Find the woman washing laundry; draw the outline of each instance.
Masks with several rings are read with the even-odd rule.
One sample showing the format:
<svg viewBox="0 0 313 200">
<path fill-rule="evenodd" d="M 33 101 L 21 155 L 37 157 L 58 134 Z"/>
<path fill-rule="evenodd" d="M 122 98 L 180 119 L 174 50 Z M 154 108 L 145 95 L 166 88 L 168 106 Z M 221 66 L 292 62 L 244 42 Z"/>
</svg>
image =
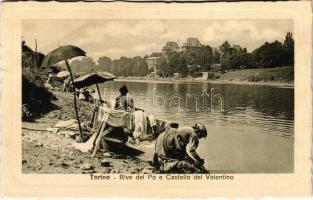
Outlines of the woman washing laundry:
<svg viewBox="0 0 313 200">
<path fill-rule="evenodd" d="M 205 126 L 196 123 L 193 127 L 184 127 L 176 129 L 171 128 L 159 135 L 156 141 L 155 147 L 155 151 L 152 164 L 162 173 L 207 173 L 206 169 L 203 167 L 204 161 L 197 153 L 196 150 L 199 144 L 199 139 L 207 137 L 207 131 Z"/>
</svg>

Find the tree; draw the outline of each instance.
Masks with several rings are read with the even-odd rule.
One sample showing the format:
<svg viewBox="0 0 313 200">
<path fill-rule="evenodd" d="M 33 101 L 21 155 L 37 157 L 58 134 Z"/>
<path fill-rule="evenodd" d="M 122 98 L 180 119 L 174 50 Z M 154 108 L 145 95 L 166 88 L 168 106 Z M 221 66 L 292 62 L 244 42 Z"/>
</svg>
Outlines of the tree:
<svg viewBox="0 0 313 200">
<path fill-rule="evenodd" d="M 119 76 L 133 76 L 133 69 L 134 63 L 132 59 L 133 58 L 128 58 L 124 56 L 123 55 L 120 59 L 116 60 L 113 61 L 113 66 L 112 64 L 113 72 L 113 73 Z"/>
<path fill-rule="evenodd" d="M 232 49 L 231 47 L 231 52 L 229 62 L 228 64 L 230 69 L 235 69 L 246 68 L 248 64 L 248 57 L 247 49 L 242 47 L 238 45 L 233 45 Z"/>
<path fill-rule="evenodd" d="M 196 65 L 197 61 L 197 54 L 193 52 L 186 52 L 185 55 L 184 55 L 187 61 L 187 65 Z"/>
<path fill-rule="evenodd" d="M 287 32 L 286 37 L 284 43 L 284 48 L 286 60 L 286 65 L 292 65 L 293 67 L 294 63 L 294 39 L 292 38 L 292 34 L 291 32 Z"/>
<path fill-rule="evenodd" d="M 229 65 L 231 69 L 238 69 L 243 67 L 247 67 L 248 65 L 248 61 L 249 57 L 248 53 L 243 51 L 238 51 L 240 52 L 236 52 L 232 54 L 231 54 L 229 62 Z"/>
<path fill-rule="evenodd" d="M 230 55 L 231 51 L 231 46 L 228 41 L 225 41 L 219 48 L 220 51 L 222 55 L 225 54 L 229 53 Z"/>
<path fill-rule="evenodd" d="M 201 67 L 199 66 L 201 65 L 194 64 L 190 64 L 192 65 L 188 65 L 188 74 L 193 77 L 199 77 Z"/>
<path fill-rule="evenodd" d="M 220 54 L 217 48 L 214 48 L 213 55 L 213 62 L 212 63 L 216 64 L 220 63 Z"/>
<path fill-rule="evenodd" d="M 292 37 L 292 33 L 288 32 L 286 35 L 285 40 L 283 44 L 277 40 L 273 42 L 269 43 L 269 42 L 264 43 L 263 45 L 256 49 L 250 54 L 248 56 L 248 67 L 251 68 L 269 68 L 285 66 L 293 66 L 294 64 L 294 41 Z"/>
<path fill-rule="evenodd" d="M 98 62 L 98 66 L 97 68 L 101 71 L 113 72 L 112 71 L 111 67 L 112 61 L 109 57 L 103 56 L 101 57 L 99 57 Z"/>
<path fill-rule="evenodd" d="M 135 76 L 146 76 L 148 73 L 148 66 L 144 58 L 140 57 L 141 56 L 137 56 L 133 58 L 133 73 L 131 73 Z"/>
<path fill-rule="evenodd" d="M 263 45 L 254 51 L 252 53 L 254 63 L 258 65 L 258 67 L 263 68 L 267 68 L 284 66 L 286 63 L 287 56 L 282 43 L 276 40 L 275 42 L 269 43 L 267 42 Z"/>
<path fill-rule="evenodd" d="M 197 56 L 197 60 L 196 64 L 201 66 L 201 71 L 207 71 L 212 67 L 210 67 L 213 62 L 213 51 L 211 47 L 207 45 L 208 46 L 202 46 L 200 51 L 198 55 Z"/>
<path fill-rule="evenodd" d="M 162 58 L 158 60 L 156 64 L 157 72 L 158 75 L 162 77 L 172 77 L 173 75 L 173 71 L 171 70 L 170 69 L 169 65 L 167 61 L 164 57 L 160 57 Z"/>
<path fill-rule="evenodd" d="M 221 68 L 221 72 L 224 73 L 225 69 L 228 69 L 229 68 L 229 64 L 232 51 L 232 49 L 229 43 L 227 42 L 229 41 L 225 41 L 219 48 L 220 54 L 220 60 Z"/>
<path fill-rule="evenodd" d="M 186 56 L 183 52 L 171 52 L 168 56 L 168 61 L 169 71 L 171 74 L 175 73 L 179 73 L 182 77 L 186 77 L 188 74 L 188 68 Z"/>
<path fill-rule="evenodd" d="M 181 53 L 179 59 L 178 71 L 181 75 L 182 77 L 186 77 L 188 74 L 188 67 L 186 59 L 184 54 Z"/>
<path fill-rule="evenodd" d="M 74 72 L 88 72 L 88 73 L 92 72 L 96 72 L 97 70 L 96 64 L 95 63 L 93 59 L 94 58 L 88 57 L 83 57 L 81 60 L 77 59 L 74 60 L 71 64 Z"/>
<path fill-rule="evenodd" d="M 173 71 L 170 73 L 179 73 L 179 70 L 177 70 L 181 67 L 179 67 L 180 63 L 180 54 L 177 52 L 170 52 L 168 55 L 167 59 L 168 65 L 170 69 L 168 70 Z"/>
<path fill-rule="evenodd" d="M 292 34 L 291 32 L 287 32 L 284 43 L 284 47 L 290 49 L 294 49 L 294 39 L 292 38 Z"/>
</svg>

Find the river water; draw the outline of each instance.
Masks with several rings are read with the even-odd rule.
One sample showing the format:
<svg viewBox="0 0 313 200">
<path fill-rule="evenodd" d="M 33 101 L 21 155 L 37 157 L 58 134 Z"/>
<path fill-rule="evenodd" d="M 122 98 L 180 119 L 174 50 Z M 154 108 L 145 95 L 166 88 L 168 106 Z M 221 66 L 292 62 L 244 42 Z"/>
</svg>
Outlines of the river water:
<svg viewBox="0 0 313 200">
<path fill-rule="evenodd" d="M 108 99 L 113 99 L 119 94 L 118 89 L 125 84 L 128 88 L 136 106 L 145 110 L 148 114 L 152 114 L 157 118 L 169 120 L 177 122 L 182 126 L 191 126 L 198 122 L 205 125 L 208 131 L 208 137 L 200 141 L 198 152 L 205 159 L 207 169 L 233 173 L 293 173 L 294 158 L 294 89 L 274 86 L 260 85 L 221 84 L 203 83 L 169 83 L 123 82 L 117 81 L 115 82 L 109 82 L 101 85 L 101 90 Z"/>
</svg>

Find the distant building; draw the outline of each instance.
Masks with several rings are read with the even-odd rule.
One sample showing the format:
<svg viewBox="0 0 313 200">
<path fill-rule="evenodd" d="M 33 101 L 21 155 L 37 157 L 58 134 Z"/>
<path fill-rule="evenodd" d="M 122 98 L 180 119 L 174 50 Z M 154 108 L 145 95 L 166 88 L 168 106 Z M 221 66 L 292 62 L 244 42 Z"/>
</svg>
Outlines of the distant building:
<svg viewBox="0 0 313 200">
<path fill-rule="evenodd" d="M 187 38 L 186 42 L 184 43 L 183 43 L 182 47 L 182 51 L 187 52 L 193 51 L 195 50 L 199 50 L 202 46 L 202 45 L 197 38 Z"/>
<path fill-rule="evenodd" d="M 146 60 L 148 67 L 149 72 L 155 72 L 157 71 L 156 67 L 157 61 L 161 58 L 159 57 L 149 57 L 147 58 L 146 59 Z"/>
<path fill-rule="evenodd" d="M 162 53 L 166 55 L 167 54 L 171 52 L 176 52 L 180 51 L 180 49 L 179 45 L 175 42 L 167 42 L 166 44 L 162 49 Z"/>
</svg>

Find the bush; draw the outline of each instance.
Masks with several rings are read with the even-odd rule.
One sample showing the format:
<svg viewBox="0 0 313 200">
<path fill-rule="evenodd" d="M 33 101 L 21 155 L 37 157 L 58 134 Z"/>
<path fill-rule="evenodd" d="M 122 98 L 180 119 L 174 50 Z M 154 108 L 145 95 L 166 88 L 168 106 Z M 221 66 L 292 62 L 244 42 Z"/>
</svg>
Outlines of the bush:
<svg viewBox="0 0 313 200">
<path fill-rule="evenodd" d="M 44 81 L 36 70 L 32 69 L 23 69 L 22 76 L 22 120 L 25 121 L 30 121 L 42 115 L 43 114 L 48 112 L 55 108 L 55 105 L 50 102 L 54 99 L 55 99 L 55 96 L 49 91 L 44 86 Z"/>
</svg>

